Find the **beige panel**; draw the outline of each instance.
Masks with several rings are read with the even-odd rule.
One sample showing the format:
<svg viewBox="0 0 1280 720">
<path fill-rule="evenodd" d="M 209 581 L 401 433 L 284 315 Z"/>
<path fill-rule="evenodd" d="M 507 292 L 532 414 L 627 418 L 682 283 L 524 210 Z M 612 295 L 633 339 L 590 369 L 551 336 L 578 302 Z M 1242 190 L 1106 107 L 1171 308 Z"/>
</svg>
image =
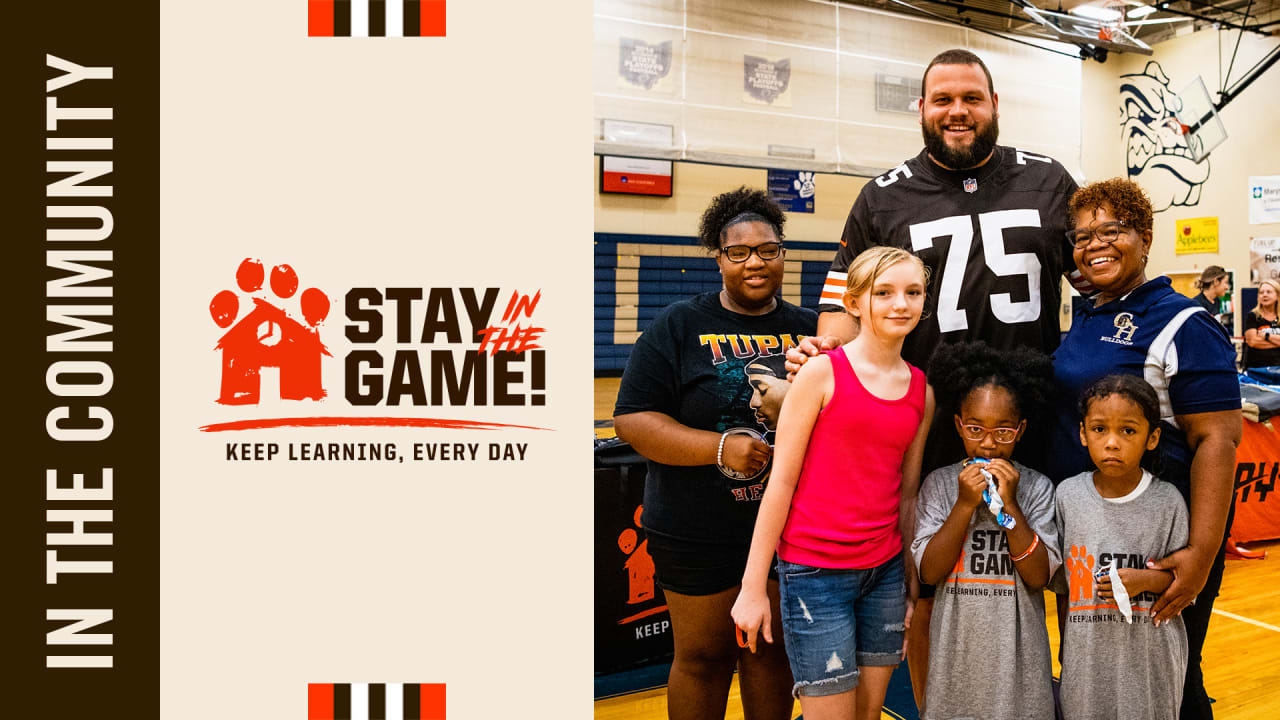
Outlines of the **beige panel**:
<svg viewBox="0 0 1280 720">
<path fill-rule="evenodd" d="M 615 280 L 620 282 L 627 281 L 638 281 L 638 269 L 632 269 L 620 268 L 615 270 Z M 638 260 L 638 257 L 632 259 Z"/>
</svg>

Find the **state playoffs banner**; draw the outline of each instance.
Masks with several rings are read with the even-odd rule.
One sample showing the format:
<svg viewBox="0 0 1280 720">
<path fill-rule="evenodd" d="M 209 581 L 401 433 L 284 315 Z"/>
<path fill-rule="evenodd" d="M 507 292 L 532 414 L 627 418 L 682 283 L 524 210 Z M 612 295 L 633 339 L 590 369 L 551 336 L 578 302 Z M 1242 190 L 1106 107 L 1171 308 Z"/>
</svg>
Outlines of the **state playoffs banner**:
<svg viewBox="0 0 1280 720">
<path fill-rule="evenodd" d="M 591 135 L 564 117 L 590 117 L 591 4 L 465 4 L 432 0 L 238 0 L 210 5 L 54 1 L 18 4 L 6 50 L 9 276 L 6 298 L 17 328 L 10 342 L 9 494 L 5 504 L 5 717 L 67 719 L 388 717 L 415 718 L 519 717 L 535 706 L 574 718 L 591 713 L 591 506 L 589 457 L 591 256 L 563 240 L 590 234 L 590 179 L 574 161 L 591 158 Z M 538 168 L 539 187 L 580 188 L 550 196 L 502 179 L 522 163 Z M 560 81 L 535 87 L 513 69 L 535 62 Z"/>
</svg>

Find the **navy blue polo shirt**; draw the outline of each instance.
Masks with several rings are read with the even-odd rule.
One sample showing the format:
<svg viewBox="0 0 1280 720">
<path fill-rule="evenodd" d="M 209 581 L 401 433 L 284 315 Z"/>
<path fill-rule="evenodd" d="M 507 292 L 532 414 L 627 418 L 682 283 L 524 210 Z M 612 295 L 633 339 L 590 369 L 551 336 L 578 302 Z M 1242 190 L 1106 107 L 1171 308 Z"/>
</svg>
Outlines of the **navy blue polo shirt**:
<svg viewBox="0 0 1280 720">
<path fill-rule="evenodd" d="M 1162 477 L 1177 485 L 1185 498 L 1189 498 L 1189 471 L 1191 455 L 1184 431 L 1178 427 L 1174 416 L 1237 409 L 1241 406 L 1233 346 L 1223 327 L 1195 301 L 1174 291 L 1167 276 L 1150 280 L 1123 297 L 1095 308 L 1087 301 L 1075 312 L 1071 329 L 1053 356 L 1057 391 L 1046 474 L 1056 483 L 1077 473 L 1093 469 L 1087 450 L 1080 443 L 1078 397 L 1090 383 L 1108 374 L 1125 373 L 1144 377 L 1158 393 L 1163 429 L 1160 442 L 1161 459 L 1165 468 Z"/>
</svg>

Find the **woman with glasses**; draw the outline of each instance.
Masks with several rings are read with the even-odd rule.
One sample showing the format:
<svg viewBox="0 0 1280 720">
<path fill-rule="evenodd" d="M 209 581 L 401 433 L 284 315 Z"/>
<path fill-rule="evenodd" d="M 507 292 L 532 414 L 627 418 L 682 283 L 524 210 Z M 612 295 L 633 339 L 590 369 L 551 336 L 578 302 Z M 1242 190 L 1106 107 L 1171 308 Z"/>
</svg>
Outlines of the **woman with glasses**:
<svg viewBox="0 0 1280 720">
<path fill-rule="evenodd" d="M 670 612 L 675 654 L 668 683 L 668 716 L 673 719 L 723 717 L 735 667 L 739 669 L 742 700 L 746 719 L 790 719 L 792 679 L 782 639 L 753 654 L 738 647 L 730 614 L 745 567 L 755 519 L 772 464 L 771 428 L 755 411 L 751 367 L 769 363 L 816 330 L 817 315 L 779 298 L 784 272 L 784 211 L 763 191 L 744 187 L 715 197 L 700 219 L 699 242 L 714 256 L 723 287 L 676 303 L 663 309 L 638 339 L 625 368 L 614 414 L 615 432 L 648 460 L 642 519 L 658 585 L 663 589 Z M 781 626 L 776 578 L 767 585 L 776 626 Z"/>
<path fill-rule="evenodd" d="M 1085 388 L 1106 375 L 1121 373 L 1142 376 L 1158 393 L 1161 415 L 1160 478 L 1175 485 L 1189 506 L 1191 527 L 1188 546 L 1166 557 L 1142 558 L 1151 569 L 1173 570 L 1176 579 L 1151 606 L 1149 616 L 1162 625 L 1180 612 L 1186 624 L 1189 652 L 1180 718 L 1212 718 L 1200 668 L 1200 656 L 1213 602 L 1221 583 L 1228 514 L 1232 504 L 1234 456 L 1241 437 L 1242 423 L 1234 350 L 1223 327 L 1193 300 L 1174 292 L 1167 277 L 1148 278 L 1146 269 L 1153 242 L 1151 202 L 1137 184 L 1117 178 L 1088 185 L 1075 193 L 1069 207 L 1075 226 L 1068 234 L 1077 268 L 1096 291 L 1076 312 L 1069 332 L 1053 356 L 1057 389 L 1055 428 L 1052 434 L 1047 473 L 1055 483 L 1092 468 L 1089 454 L 1081 443 L 1081 416 L 1076 402 Z"/>
</svg>

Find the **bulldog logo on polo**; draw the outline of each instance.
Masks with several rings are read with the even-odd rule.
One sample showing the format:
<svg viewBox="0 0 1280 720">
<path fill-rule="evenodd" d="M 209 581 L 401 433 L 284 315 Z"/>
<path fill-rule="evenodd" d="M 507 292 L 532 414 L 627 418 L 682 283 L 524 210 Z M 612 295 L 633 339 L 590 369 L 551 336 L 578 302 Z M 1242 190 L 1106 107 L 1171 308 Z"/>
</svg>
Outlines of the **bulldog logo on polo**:
<svg viewBox="0 0 1280 720">
<path fill-rule="evenodd" d="M 1116 328 L 1115 334 L 1111 337 L 1102 337 L 1101 340 L 1117 344 L 1128 345 L 1132 345 L 1132 337 L 1138 328 L 1133 322 L 1133 315 L 1127 312 L 1117 313 L 1112 323 Z"/>
</svg>

